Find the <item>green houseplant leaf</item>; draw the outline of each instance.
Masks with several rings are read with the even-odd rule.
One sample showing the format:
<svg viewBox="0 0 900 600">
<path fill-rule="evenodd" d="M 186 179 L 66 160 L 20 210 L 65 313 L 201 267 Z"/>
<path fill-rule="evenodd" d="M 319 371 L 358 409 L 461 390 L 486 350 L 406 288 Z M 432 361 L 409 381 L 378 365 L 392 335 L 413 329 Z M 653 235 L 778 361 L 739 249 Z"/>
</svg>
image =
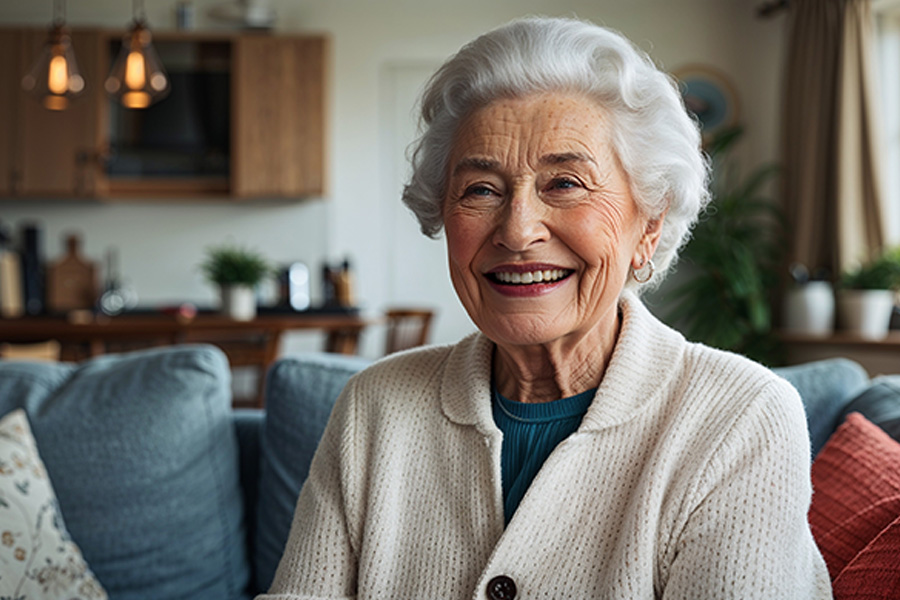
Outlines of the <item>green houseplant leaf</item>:
<svg viewBox="0 0 900 600">
<path fill-rule="evenodd" d="M 729 154 L 744 132 L 740 126 L 724 130 L 711 141 L 708 147 L 713 173 L 711 187 L 712 201 L 694 229 L 692 237 L 682 252 L 683 259 L 693 267 L 694 276 L 671 292 L 672 308 L 666 319 L 682 330 L 688 338 L 716 347 L 741 353 L 769 365 L 777 362 L 777 343 L 771 330 L 771 295 L 778 283 L 777 273 L 782 261 L 784 249 L 784 218 L 776 205 L 762 194 L 763 187 L 779 172 L 776 165 L 763 166 L 742 177 Z"/>
<path fill-rule="evenodd" d="M 224 245 L 209 248 L 205 259 L 200 266 L 204 274 L 209 281 L 220 286 L 231 285 L 238 285 L 255 286 L 272 272 L 270 265 L 260 253 L 252 250 L 231 245 Z"/>
<path fill-rule="evenodd" d="M 900 289 L 900 246 L 884 252 L 872 260 L 842 274 L 840 288 L 862 290 L 893 290 Z"/>
</svg>

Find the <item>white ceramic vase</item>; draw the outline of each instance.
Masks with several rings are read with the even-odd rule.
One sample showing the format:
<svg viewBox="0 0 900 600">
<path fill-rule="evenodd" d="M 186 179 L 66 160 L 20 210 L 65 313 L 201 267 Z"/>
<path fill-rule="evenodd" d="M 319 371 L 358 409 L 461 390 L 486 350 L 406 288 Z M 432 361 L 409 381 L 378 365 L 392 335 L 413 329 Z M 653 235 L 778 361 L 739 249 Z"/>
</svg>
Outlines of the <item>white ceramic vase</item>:
<svg viewBox="0 0 900 600">
<path fill-rule="evenodd" d="M 257 310 L 255 292 L 253 287 L 245 285 L 221 285 L 222 313 L 235 320 L 242 321 L 249 321 L 255 319 Z"/>
<path fill-rule="evenodd" d="M 835 301 L 833 288 L 829 282 L 823 281 L 811 281 L 788 290 L 785 297 L 784 314 L 784 331 L 805 335 L 818 336 L 827 336 L 832 334 L 834 327 Z"/>
<path fill-rule="evenodd" d="M 889 290 L 841 290 L 838 295 L 839 312 L 844 329 L 867 339 L 882 339 L 888 334 L 894 300 L 893 292 Z"/>
</svg>

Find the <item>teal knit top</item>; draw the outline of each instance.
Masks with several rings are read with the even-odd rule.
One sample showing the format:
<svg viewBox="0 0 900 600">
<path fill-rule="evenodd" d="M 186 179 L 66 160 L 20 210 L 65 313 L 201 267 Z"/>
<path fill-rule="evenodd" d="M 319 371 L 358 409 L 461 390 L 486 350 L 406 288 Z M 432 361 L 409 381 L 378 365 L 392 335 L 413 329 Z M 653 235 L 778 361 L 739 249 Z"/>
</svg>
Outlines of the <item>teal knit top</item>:
<svg viewBox="0 0 900 600">
<path fill-rule="evenodd" d="M 501 469 L 505 520 L 508 524 L 531 483 L 545 461 L 557 445 L 578 428 L 596 392 L 595 388 L 570 397 L 550 402 L 529 404 L 513 401 L 502 396 L 494 385 L 492 407 L 494 421 L 503 434 L 501 458 Z"/>
</svg>

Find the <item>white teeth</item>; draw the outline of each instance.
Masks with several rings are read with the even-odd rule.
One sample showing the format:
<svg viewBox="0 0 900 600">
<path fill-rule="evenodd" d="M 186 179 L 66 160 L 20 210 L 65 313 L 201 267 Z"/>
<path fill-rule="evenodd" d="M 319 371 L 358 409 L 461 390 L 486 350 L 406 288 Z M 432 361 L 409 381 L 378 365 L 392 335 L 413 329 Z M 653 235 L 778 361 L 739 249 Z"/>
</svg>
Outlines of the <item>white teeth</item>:
<svg viewBox="0 0 900 600">
<path fill-rule="evenodd" d="M 492 275 L 498 280 L 503 283 L 514 284 L 526 284 L 556 281 L 564 277 L 568 274 L 568 270 L 558 269 L 545 270 L 521 273 L 517 272 L 497 272 Z"/>
</svg>

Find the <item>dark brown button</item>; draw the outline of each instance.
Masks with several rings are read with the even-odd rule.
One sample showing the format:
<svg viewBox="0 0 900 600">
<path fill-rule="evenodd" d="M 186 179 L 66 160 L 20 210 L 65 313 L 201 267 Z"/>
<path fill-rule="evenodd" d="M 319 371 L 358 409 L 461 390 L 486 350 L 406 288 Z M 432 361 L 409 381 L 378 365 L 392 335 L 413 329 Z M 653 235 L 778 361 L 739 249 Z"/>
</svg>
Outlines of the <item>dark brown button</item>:
<svg viewBox="0 0 900 600">
<path fill-rule="evenodd" d="M 491 579 L 487 585 L 487 597 L 491 600 L 512 600 L 516 597 L 517 589 L 514 581 L 509 577 L 502 574 Z"/>
</svg>

